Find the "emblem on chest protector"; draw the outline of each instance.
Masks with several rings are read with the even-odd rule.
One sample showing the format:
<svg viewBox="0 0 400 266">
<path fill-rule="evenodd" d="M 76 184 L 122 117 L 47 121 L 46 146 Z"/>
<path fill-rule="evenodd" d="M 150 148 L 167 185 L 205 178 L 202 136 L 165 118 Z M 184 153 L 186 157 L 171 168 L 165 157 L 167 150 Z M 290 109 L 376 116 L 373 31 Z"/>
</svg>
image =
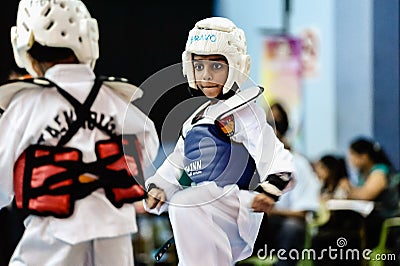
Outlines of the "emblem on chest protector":
<svg viewBox="0 0 400 266">
<path fill-rule="evenodd" d="M 86 163 L 82 162 L 82 152 L 76 148 L 33 145 L 27 148 L 18 159 L 14 166 L 14 188 L 17 207 L 38 215 L 45 216 L 51 215 L 60 218 L 68 217 L 73 214 L 75 201 L 84 198 L 99 188 L 103 188 L 107 197 L 114 206 L 119 208 L 125 203 L 130 203 L 146 198 L 146 193 L 143 187 L 144 183 L 140 145 L 135 135 L 112 137 L 108 140 L 99 141 L 94 145 L 97 158 L 96 162 Z"/>
<path fill-rule="evenodd" d="M 233 136 L 235 132 L 235 126 L 234 117 L 232 114 L 221 119 L 215 121 L 215 122 L 218 127 L 222 132 L 224 134 L 229 137 Z"/>
</svg>

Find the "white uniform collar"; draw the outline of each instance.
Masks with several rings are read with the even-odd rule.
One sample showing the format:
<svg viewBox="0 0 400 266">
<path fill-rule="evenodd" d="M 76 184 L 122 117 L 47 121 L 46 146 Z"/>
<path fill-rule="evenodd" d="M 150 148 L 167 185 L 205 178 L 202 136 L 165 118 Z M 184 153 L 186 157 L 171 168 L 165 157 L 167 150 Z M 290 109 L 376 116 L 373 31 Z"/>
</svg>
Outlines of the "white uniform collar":
<svg viewBox="0 0 400 266">
<path fill-rule="evenodd" d="M 44 77 L 56 83 L 71 82 L 71 76 L 73 76 L 75 81 L 91 81 L 95 79 L 95 75 L 93 71 L 88 64 L 57 64 L 47 70 Z"/>
</svg>

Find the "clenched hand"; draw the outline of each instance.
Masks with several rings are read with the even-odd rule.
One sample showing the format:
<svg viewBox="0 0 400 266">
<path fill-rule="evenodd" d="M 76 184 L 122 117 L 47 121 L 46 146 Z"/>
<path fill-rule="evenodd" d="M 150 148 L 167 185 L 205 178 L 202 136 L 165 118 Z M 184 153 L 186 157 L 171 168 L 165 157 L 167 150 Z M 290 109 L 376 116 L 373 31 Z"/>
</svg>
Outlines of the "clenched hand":
<svg viewBox="0 0 400 266">
<path fill-rule="evenodd" d="M 147 206 L 151 209 L 155 208 L 156 206 L 158 210 L 165 202 L 166 198 L 166 196 L 165 191 L 159 188 L 152 188 L 148 193 L 148 197 L 145 199 L 146 203 Z"/>
<path fill-rule="evenodd" d="M 260 193 L 256 195 L 254 199 L 251 208 L 256 212 L 262 212 L 269 213 L 273 207 L 275 203 L 274 199 L 273 199 L 265 194 L 264 193 Z"/>
</svg>

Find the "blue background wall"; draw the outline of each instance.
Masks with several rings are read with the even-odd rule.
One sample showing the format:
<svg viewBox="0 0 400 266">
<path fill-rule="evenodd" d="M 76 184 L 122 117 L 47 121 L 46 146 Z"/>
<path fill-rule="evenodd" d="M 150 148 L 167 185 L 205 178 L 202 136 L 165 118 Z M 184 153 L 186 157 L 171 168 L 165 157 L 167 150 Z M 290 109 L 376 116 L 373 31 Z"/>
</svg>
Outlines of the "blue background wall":
<svg viewBox="0 0 400 266">
<path fill-rule="evenodd" d="M 399 0 L 387 0 L 385 1 L 374 1 L 374 19 L 373 30 L 374 34 L 373 57 L 374 62 L 373 77 L 374 92 L 373 101 L 374 110 L 373 115 L 373 132 L 376 139 L 381 143 L 391 156 L 393 162 L 399 169 L 400 161 L 400 112 L 399 57 L 400 45 L 399 30 Z"/>
</svg>

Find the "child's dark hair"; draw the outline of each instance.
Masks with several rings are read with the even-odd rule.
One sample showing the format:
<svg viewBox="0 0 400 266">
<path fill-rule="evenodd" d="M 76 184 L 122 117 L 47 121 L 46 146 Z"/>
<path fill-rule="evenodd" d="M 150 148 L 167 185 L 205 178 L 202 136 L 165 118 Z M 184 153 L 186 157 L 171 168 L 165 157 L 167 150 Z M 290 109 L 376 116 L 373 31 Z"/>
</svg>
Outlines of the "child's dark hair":
<svg viewBox="0 0 400 266">
<path fill-rule="evenodd" d="M 350 145 L 350 149 L 356 153 L 361 154 L 367 154 L 371 161 L 375 163 L 376 164 L 384 164 L 391 168 L 393 167 L 393 166 L 385 152 L 379 143 L 375 141 L 362 137 L 359 137 L 352 141 Z"/>
<path fill-rule="evenodd" d="M 271 109 L 273 108 L 277 108 L 277 109 L 280 114 L 280 119 L 278 119 L 274 118 L 275 122 L 275 126 L 277 131 L 281 136 L 285 136 L 286 133 L 289 127 L 289 122 L 288 115 L 282 104 L 281 104 L 277 102 L 271 105 Z"/>
<path fill-rule="evenodd" d="M 331 188 L 334 190 L 342 178 L 346 178 L 348 177 L 348 173 L 346 165 L 344 158 L 340 156 L 336 156 L 329 154 L 323 156 L 318 160 L 329 170 L 329 174 L 326 182 L 324 185 L 323 189 L 326 189 Z"/>
<path fill-rule="evenodd" d="M 69 58 L 74 58 L 77 63 L 79 62 L 75 54 L 71 49 L 63 47 L 54 47 L 44 46 L 36 42 L 35 41 L 33 45 L 28 51 L 28 52 L 32 58 L 33 58 L 39 62 L 55 62 L 65 60 Z"/>
</svg>

